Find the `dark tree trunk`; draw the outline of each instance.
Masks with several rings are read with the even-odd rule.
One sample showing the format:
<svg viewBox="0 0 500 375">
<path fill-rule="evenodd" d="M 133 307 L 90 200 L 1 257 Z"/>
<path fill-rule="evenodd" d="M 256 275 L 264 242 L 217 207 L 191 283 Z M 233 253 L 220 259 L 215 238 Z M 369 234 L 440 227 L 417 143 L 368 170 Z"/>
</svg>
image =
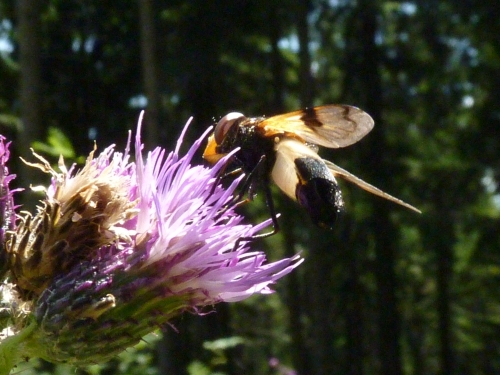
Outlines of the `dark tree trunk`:
<svg viewBox="0 0 500 375">
<path fill-rule="evenodd" d="M 453 277 L 452 269 L 453 259 L 453 251 L 452 247 L 455 242 L 451 235 L 453 232 L 453 219 L 450 213 L 446 208 L 446 203 L 447 197 L 443 197 L 444 187 L 442 191 L 437 191 L 434 201 L 436 205 L 443 208 L 439 215 L 440 221 L 435 220 L 428 229 L 428 233 L 432 233 L 430 243 L 428 248 L 434 248 L 437 262 L 437 273 L 436 277 L 437 285 L 437 299 L 436 304 L 438 316 L 438 333 L 440 349 L 441 368 L 439 373 L 442 375 L 451 375 L 455 373 L 454 358 L 452 347 L 452 325 L 451 321 L 452 313 L 450 306 L 450 283 Z"/>
<path fill-rule="evenodd" d="M 359 256 L 356 245 L 351 248 L 346 250 L 347 256 L 348 270 L 348 274 L 345 286 L 342 293 L 344 309 L 344 315 L 346 322 L 346 358 L 345 360 L 346 374 L 351 375 L 362 375 L 364 371 L 364 328 L 365 324 L 363 320 L 363 302 L 362 304 L 363 289 L 360 283 L 360 278 L 361 274 Z M 345 244 L 353 244 L 346 235 L 342 242 Z M 352 232 L 352 228 L 348 228 L 344 232 L 344 235 Z"/>
<path fill-rule="evenodd" d="M 303 288 L 299 272 L 291 272 L 286 279 L 286 305 L 288 309 L 289 319 L 289 328 L 292 340 L 290 348 L 293 367 L 299 374 L 309 374 L 311 365 L 310 360 L 310 355 L 306 345 L 305 332 L 305 328 L 303 325 L 304 309 L 304 297 L 302 292 Z M 297 223 L 292 220 L 292 216 L 284 215 L 281 221 L 283 226 L 282 231 L 284 239 L 285 253 L 286 257 L 291 257 L 295 255 L 295 249 L 296 239 L 294 235 L 294 227 Z"/>
<path fill-rule="evenodd" d="M 386 375 L 402 375 L 402 369 L 400 348 L 401 330 L 401 319 L 398 310 L 396 294 L 397 279 L 394 268 L 396 255 L 394 251 L 394 244 L 391 236 L 395 229 L 389 219 L 387 209 L 384 205 L 388 203 L 375 203 L 375 209 L 377 220 L 373 225 L 377 246 L 376 253 L 375 272 L 377 287 L 377 293 L 379 345 L 380 362 L 381 366 L 380 373 Z"/>
<path fill-rule="evenodd" d="M 281 15 L 279 11 L 279 6 L 273 2 L 270 1 L 268 11 L 268 23 L 271 27 L 268 30 L 271 47 L 271 68 L 273 83 L 273 101 L 271 111 L 271 113 L 279 113 L 284 112 L 285 79 L 283 58 L 278 43 L 283 36 L 281 24 Z"/>
<path fill-rule="evenodd" d="M 41 23 L 40 18 L 41 6 L 41 2 L 36 0 L 20 0 L 17 2 L 19 39 L 18 37 L 19 49 L 20 83 L 19 92 L 21 104 L 21 117 L 23 124 L 23 154 L 28 153 L 26 146 L 28 146 L 35 140 L 39 140 L 43 133 L 40 116 L 41 112 L 40 102 L 41 82 L 41 44 L 40 35 Z"/>
<path fill-rule="evenodd" d="M 29 149 L 35 140 L 43 141 L 44 131 L 42 124 L 41 94 L 41 40 L 40 35 L 42 2 L 38 0 L 20 0 L 17 2 L 19 59 L 20 72 L 19 91 L 19 96 L 21 104 L 21 111 L 22 129 L 19 135 L 19 140 L 15 144 L 18 149 L 18 154 L 29 160 L 31 156 Z M 41 175 L 37 173 L 33 174 L 28 167 L 22 166 L 19 171 L 17 183 L 22 186 L 36 185 L 40 183 Z M 36 199 L 29 194 L 23 194 L 19 197 L 24 200 L 25 208 L 33 206 Z"/>
<path fill-rule="evenodd" d="M 435 234 L 431 237 L 435 240 L 433 244 L 437 258 L 437 304 L 439 335 L 441 364 L 440 374 L 445 375 L 451 375 L 455 373 L 453 346 L 452 341 L 452 312 L 450 306 L 451 302 L 450 291 L 450 284 L 453 277 L 452 267 L 453 261 L 453 249 L 452 247 L 455 242 L 452 235 L 453 231 L 453 219 L 450 211 L 446 209 L 446 203 L 442 201 L 448 198 L 443 196 L 445 188 L 437 192 L 437 196 L 434 201 L 437 207 L 444 207 L 439 216 L 440 220 L 434 223 L 433 228 L 430 228 L 430 233 Z"/>
<path fill-rule="evenodd" d="M 143 85 L 145 94 L 147 98 L 147 104 L 143 128 L 143 136 L 147 149 L 158 144 L 160 120 L 160 90 L 157 58 L 155 53 L 157 52 L 154 5 L 154 0 L 138 0 L 140 20 L 141 50 Z"/>
<path fill-rule="evenodd" d="M 338 252 L 337 241 L 332 239 L 333 233 L 324 229 L 311 230 L 311 242 L 308 246 L 307 272 L 308 276 L 307 295 L 307 308 L 311 322 L 309 348 L 311 369 L 304 374 L 325 375 L 337 373 L 339 365 L 338 360 L 340 356 L 334 352 L 335 341 L 338 337 L 333 328 L 340 317 L 337 311 L 333 310 L 334 300 L 337 296 L 332 293 L 336 279 L 334 275 L 334 263 L 337 259 Z"/>
<path fill-rule="evenodd" d="M 350 86 L 354 84 L 354 91 L 360 104 L 374 119 L 377 126 L 368 139 L 370 143 L 365 145 L 368 152 L 365 156 L 368 170 L 372 172 L 368 179 L 377 186 L 386 187 L 391 176 L 383 170 L 383 166 L 387 164 L 387 150 L 382 117 L 383 102 L 382 97 L 383 89 L 379 69 L 381 62 L 379 52 L 375 43 L 378 10 L 372 1 L 367 0 L 359 3 L 359 9 L 352 22 L 357 27 L 358 39 L 352 43 L 359 43 L 359 47 L 351 56 L 347 56 L 348 63 L 353 71 L 346 72 L 346 85 Z M 373 198 L 374 210 L 373 219 L 370 224 L 376 245 L 374 270 L 377 288 L 378 336 L 378 351 L 381 375 L 402 375 L 402 368 L 400 348 L 401 330 L 401 319 L 398 309 L 398 303 L 396 295 L 397 281 L 395 270 L 395 245 L 394 241 L 395 229 L 389 217 L 389 205 L 384 200 Z"/>
<path fill-rule="evenodd" d="M 204 343 L 218 339 L 231 337 L 232 336 L 230 307 L 228 303 L 220 303 L 215 306 L 213 311 L 203 315 L 192 315 L 186 312 L 171 322 L 175 328 L 169 327 L 164 331 L 162 342 L 158 344 L 157 351 L 159 356 L 158 361 L 158 365 L 160 369 L 160 374 L 169 374 L 188 375 L 188 367 L 192 362 L 197 361 L 209 364 L 213 359 L 213 353 L 203 348 Z M 239 348 L 234 348 L 226 350 L 228 361 L 213 369 L 226 374 L 240 374 L 243 370 L 239 367 Z"/>
<path fill-rule="evenodd" d="M 453 262 L 454 224 L 453 212 L 456 208 L 454 202 L 462 200 L 449 192 L 461 192 L 462 186 L 455 186 L 455 190 L 450 188 L 450 182 L 458 182 L 454 175 L 446 175 L 444 170 L 434 187 L 432 200 L 441 211 L 435 216 L 440 218 L 432 223 L 429 231 L 432 235 L 433 241 L 428 246 L 435 251 L 437 263 L 437 273 L 436 277 L 437 287 L 437 306 L 439 334 L 440 356 L 441 363 L 440 374 L 445 375 L 451 375 L 455 373 L 455 361 L 453 349 L 452 324 L 453 315 L 450 306 L 450 283 L 453 277 Z M 436 68 L 428 72 L 429 75 L 434 75 L 437 83 L 441 81 L 442 70 L 439 65 L 447 63 L 449 55 L 448 48 L 439 35 L 439 21 L 434 10 L 439 2 L 433 1 L 423 8 L 428 17 L 423 36 L 436 63 Z M 448 115 L 447 98 L 443 96 L 440 84 L 431 89 L 426 97 L 429 118 L 434 118 L 434 123 L 444 125 Z"/>
<path fill-rule="evenodd" d="M 313 105 L 314 93 L 314 79 L 311 73 L 311 57 L 309 47 L 310 42 L 308 20 L 309 13 L 311 9 L 311 5 L 309 0 L 300 0 L 297 4 L 296 21 L 298 40 L 299 38 L 299 58 L 300 62 L 299 67 L 299 98 L 302 106 L 307 107 Z"/>
</svg>

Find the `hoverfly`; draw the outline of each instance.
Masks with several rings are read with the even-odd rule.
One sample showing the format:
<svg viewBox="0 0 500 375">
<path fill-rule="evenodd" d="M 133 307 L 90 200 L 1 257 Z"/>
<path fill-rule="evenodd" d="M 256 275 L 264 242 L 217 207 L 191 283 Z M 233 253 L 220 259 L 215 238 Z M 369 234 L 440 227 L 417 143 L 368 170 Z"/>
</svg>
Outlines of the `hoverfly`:
<svg viewBox="0 0 500 375">
<path fill-rule="evenodd" d="M 355 107 L 346 105 L 325 105 L 266 118 L 262 117 L 248 118 L 240 113 L 232 112 L 223 117 L 217 124 L 213 133 L 209 138 L 203 157 L 210 163 L 214 164 L 225 155 L 236 148 L 241 148 L 233 157 L 234 162 L 242 172 L 247 173 L 247 186 L 251 200 L 259 184 L 264 190 L 267 204 L 271 212 L 274 229 L 269 235 L 276 233 L 279 227 L 275 212 L 269 184 L 271 179 L 288 196 L 306 209 L 313 222 L 321 227 L 332 228 L 337 218 L 344 208 L 343 198 L 335 177 L 339 176 L 376 195 L 418 212 L 418 209 L 386 193 L 318 155 L 318 146 L 333 148 L 346 147 L 359 141 L 373 128 L 374 122 L 370 115 Z"/>
</svg>

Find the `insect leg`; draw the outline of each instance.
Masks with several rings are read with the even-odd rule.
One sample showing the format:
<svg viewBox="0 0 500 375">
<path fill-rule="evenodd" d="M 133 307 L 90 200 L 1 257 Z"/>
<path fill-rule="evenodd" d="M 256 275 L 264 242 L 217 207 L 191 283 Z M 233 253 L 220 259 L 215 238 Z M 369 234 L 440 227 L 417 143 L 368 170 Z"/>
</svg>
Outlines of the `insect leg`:
<svg viewBox="0 0 500 375">
<path fill-rule="evenodd" d="M 265 186 L 266 203 L 270 212 L 273 225 L 273 231 L 264 234 L 259 236 L 259 238 L 261 238 L 271 236 L 279 232 L 280 229 L 279 224 L 276 213 L 274 203 L 270 186 L 267 182 Z"/>
<path fill-rule="evenodd" d="M 265 199 L 270 213 L 273 226 L 273 230 L 269 232 L 240 238 L 236 241 L 233 250 L 236 250 L 242 241 L 251 241 L 255 240 L 269 237 L 278 233 L 280 229 L 279 224 L 276 213 L 274 203 L 272 196 L 272 192 L 270 186 L 269 181 L 266 181 L 263 185 L 264 187 Z M 259 165 L 266 158 L 263 155 L 259 162 Z M 249 183 L 248 188 L 251 187 Z M 254 169 L 252 173 L 256 170 Z"/>
<path fill-rule="evenodd" d="M 252 183 L 254 180 L 259 168 L 265 160 L 265 155 L 263 155 L 255 167 L 243 180 L 242 186 L 237 195 L 227 202 L 224 209 L 223 208 L 215 218 L 215 221 L 222 216 L 226 212 L 229 207 L 236 207 L 246 203 L 253 200 L 254 195 L 252 187 Z M 222 176 L 219 180 L 226 177 L 237 174 L 242 172 L 242 168 L 238 168 Z M 243 197 L 249 192 L 249 197 L 243 200 Z"/>
<path fill-rule="evenodd" d="M 239 246 L 242 241 L 251 241 L 255 240 L 269 237 L 278 233 L 280 229 L 279 226 L 279 222 L 278 222 L 271 191 L 269 184 L 266 184 L 265 187 L 266 204 L 267 204 L 269 211 L 271 215 L 271 219 L 273 224 L 273 230 L 269 232 L 245 237 L 240 237 L 235 243 L 233 250 L 234 252 Z"/>
</svg>

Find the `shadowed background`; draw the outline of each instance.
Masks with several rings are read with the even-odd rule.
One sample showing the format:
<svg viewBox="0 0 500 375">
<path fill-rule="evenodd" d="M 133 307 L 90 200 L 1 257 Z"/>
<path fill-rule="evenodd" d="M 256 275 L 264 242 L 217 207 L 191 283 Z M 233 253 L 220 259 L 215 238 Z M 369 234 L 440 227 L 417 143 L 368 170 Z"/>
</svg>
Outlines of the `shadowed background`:
<svg viewBox="0 0 500 375">
<path fill-rule="evenodd" d="M 301 251 L 307 262 L 277 285 L 277 293 L 270 298 L 256 297 L 238 304 L 221 304 L 201 317 L 187 314 L 163 329 L 164 335 L 135 352 L 131 350 L 106 365 L 77 370 L 77 374 L 290 374 L 414 375 L 425 374 L 491 374 L 500 372 L 500 237 L 499 224 L 500 122 L 500 51 L 498 1 L 372 1 L 368 0 L 248 1 L 243 0 L 191 1 L 0 0 L 0 132 L 15 142 L 12 168 L 22 186 L 39 183 L 44 176 L 22 167 L 16 156 L 29 156 L 30 145 L 53 161 L 62 152 L 68 162 L 81 160 L 96 143 L 101 149 L 113 142 L 123 146 L 129 129 L 134 129 L 140 110 L 146 108 L 145 143 L 172 148 L 188 116 L 194 116 L 185 147 L 225 113 L 236 110 L 249 115 L 273 115 L 313 105 L 343 103 L 361 107 L 375 119 L 375 129 L 358 143 L 344 150 L 323 150 L 321 155 L 382 189 L 422 209 L 421 216 L 341 182 L 347 211 L 332 232 L 313 227 L 304 211 L 275 192 L 282 230 L 280 234 L 254 245 L 265 249 L 271 259 Z M 75 373 L 74 369 L 32 361 L 25 373 Z M 249 221 L 258 222 L 270 215 L 259 199 L 245 208 Z M 28 208 L 35 198 L 25 195 Z"/>
</svg>

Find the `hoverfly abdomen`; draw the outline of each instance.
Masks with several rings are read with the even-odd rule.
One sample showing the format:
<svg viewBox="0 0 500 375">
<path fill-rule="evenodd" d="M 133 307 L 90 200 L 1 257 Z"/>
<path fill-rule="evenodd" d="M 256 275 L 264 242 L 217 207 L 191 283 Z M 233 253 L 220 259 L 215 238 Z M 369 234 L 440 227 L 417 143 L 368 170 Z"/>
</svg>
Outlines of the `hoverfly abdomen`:
<svg viewBox="0 0 500 375">
<path fill-rule="evenodd" d="M 332 228 L 340 214 L 342 214 L 344 207 L 344 203 L 341 191 L 335 179 L 326 165 L 322 160 L 310 157 L 301 157 L 294 160 L 299 180 L 295 191 L 297 202 L 306 209 L 313 222 L 321 227 Z"/>
</svg>

